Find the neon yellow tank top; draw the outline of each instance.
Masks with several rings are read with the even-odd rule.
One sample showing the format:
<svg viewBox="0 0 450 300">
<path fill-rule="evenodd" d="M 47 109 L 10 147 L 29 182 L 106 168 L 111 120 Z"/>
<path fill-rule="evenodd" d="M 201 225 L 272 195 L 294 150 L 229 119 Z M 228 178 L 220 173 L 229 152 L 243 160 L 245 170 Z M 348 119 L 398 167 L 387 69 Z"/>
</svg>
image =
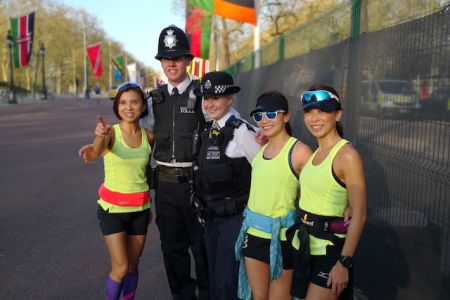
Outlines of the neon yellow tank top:
<svg viewBox="0 0 450 300">
<path fill-rule="evenodd" d="M 295 209 L 295 202 L 298 190 L 298 179 L 294 174 L 289 164 L 289 153 L 291 148 L 298 140 L 292 137 L 287 142 L 278 155 L 271 159 L 264 159 L 263 154 L 267 146 L 262 147 L 255 157 L 252 162 L 252 173 L 251 186 L 248 204 L 248 208 L 253 212 L 274 218 L 283 217 L 290 211 Z M 270 239 L 272 235 L 250 227 L 247 232 L 258 237 Z M 280 236 L 281 240 L 286 240 L 285 233 L 286 229 L 282 229 Z"/>
<path fill-rule="evenodd" d="M 300 178 L 300 185 L 301 195 L 299 205 L 302 210 L 323 216 L 334 216 L 343 217 L 348 203 L 347 190 L 337 182 L 332 173 L 332 164 L 335 157 L 338 152 L 348 141 L 343 139 L 334 145 L 325 159 L 318 165 L 313 165 L 313 160 L 317 153 L 317 149 L 312 155 L 303 169 Z M 326 245 L 332 245 L 332 241 L 322 240 L 310 235 L 310 253 L 313 255 L 326 255 Z M 342 238 L 346 235 L 336 235 Z"/>
<path fill-rule="evenodd" d="M 151 151 L 151 147 L 149 144 L 145 130 L 141 127 L 141 144 L 138 148 L 133 148 L 127 145 L 123 138 L 119 124 L 115 124 L 113 127 L 115 134 L 115 141 L 112 149 L 103 156 L 105 177 L 104 180 L 104 186 L 110 190 L 123 193 L 143 192 L 149 190 L 146 177 L 146 169 L 149 162 Z M 114 205 L 99 198 L 98 203 L 105 210 L 109 209 L 109 212 L 130 212 L 141 211 L 149 207 L 149 203 L 139 206 L 122 206 Z"/>
</svg>

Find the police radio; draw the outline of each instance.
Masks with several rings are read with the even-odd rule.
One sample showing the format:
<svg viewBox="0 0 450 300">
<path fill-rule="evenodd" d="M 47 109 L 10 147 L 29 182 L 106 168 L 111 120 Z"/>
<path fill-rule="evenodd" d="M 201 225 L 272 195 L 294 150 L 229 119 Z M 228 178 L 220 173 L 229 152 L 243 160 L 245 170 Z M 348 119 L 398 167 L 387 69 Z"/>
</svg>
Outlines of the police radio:
<svg viewBox="0 0 450 300">
<path fill-rule="evenodd" d="M 160 89 L 152 89 L 147 95 L 148 97 L 152 97 L 152 102 L 156 104 L 162 103 L 165 100 L 163 95 Z"/>
</svg>

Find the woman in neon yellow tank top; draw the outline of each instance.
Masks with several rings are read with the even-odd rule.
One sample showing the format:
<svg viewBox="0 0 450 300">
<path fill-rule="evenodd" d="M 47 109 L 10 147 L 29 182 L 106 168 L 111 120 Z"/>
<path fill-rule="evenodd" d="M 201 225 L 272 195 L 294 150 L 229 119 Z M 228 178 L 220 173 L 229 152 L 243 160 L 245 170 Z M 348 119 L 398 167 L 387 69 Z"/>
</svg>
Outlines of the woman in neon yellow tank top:
<svg viewBox="0 0 450 300">
<path fill-rule="evenodd" d="M 268 142 L 257 154 L 252 162 L 252 178 L 248 206 L 244 213 L 244 220 L 239 237 L 236 244 L 236 256 L 241 262 L 239 278 L 238 298 L 259 300 L 266 299 L 290 299 L 290 287 L 292 279 L 292 254 L 291 249 L 285 238 L 285 229 L 294 223 L 295 209 L 294 205 L 298 194 L 298 175 L 312 153 L 309 147 L 291 136 L 290 127 L 288 123 L 290 116 L 287 99 L 280 92 L 269 92 L 261 95 L 257 101 L 257 107 L 251 113 L 262 134 L 268 137 Z"/>
<path fill-rule="evenodd" d="M 140 86 L 134 83 L 123 83 L 119 88 L 114 100 L 113 110 L 120 123 L 113 126 L 107 125 L 102 117 L 98 115 L 93 150 L 83 157 L 85 161 L 91 161 L 100 156 L 104 158 L 105 179 L 99 191 L 98 209 L 97 213 L 99 222 L 110 257 L 111 269 L 106 281 L 106 300 L 118 299 L 123 292 L 123 299 L 133 299 L 137 288 L 138 280 L 138 264 L 145 242 L 148 225 L 151 219 L 149 192 L 146 175 L 146 169 L 149 162 L 153 140 L 153 133 L 140 127 L 139 120 L 148 113 L 147 102 Z"/>
<path fill-rule="evenodd" d="M 363 165 L 360 155 L 348 141 L 342 138 L 342 128 L 339 122 L 342 115 L 342 109 L 339 95 L 333 88 L 323 85 L 313 86 L 301 96 L 304 113 L 304 119 L 305 125 L 318 142 L 318 148 L 313 154 L 303 169 L 300 179 L 301 196 L 299 202 L 300 222 L 288 231 L 288 237 L 295 227 L 298 239 L 293 238 L 293 247 L 298 249 L 303 262 L 295 265 L 292 292 L 295 297 L 304 298 L 306 293 L 306 300 L 347 299 L 352 299 L 352 276 L 353 256 L 366 219 L 366 192 Z M 342 225 L 345 210 L 348 205 L 352 212 L 352 218 L 348 228 Z M 309 267 L 304 262 L 305 257 L 309 257 Z M 309 247 L 303 248 L 302 244 L 309 244 Z"/>
</svg>

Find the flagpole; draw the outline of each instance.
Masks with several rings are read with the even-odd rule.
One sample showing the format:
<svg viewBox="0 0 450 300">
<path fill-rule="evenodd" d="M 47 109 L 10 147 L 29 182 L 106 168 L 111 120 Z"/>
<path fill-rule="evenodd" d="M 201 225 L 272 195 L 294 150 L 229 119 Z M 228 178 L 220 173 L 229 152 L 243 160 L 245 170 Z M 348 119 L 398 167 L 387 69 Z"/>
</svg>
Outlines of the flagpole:
<svg viewBox="0 0 450 300">
<path fill-rule="evenodd" d="M 124 58 L 125 62 L 124 67 L 125 67 L 124 74 L 125 72 L 124 76 L 125 74 L 125 82 L 128 82 L 129 81 L 128 74 L 128 63 L 127 58 L 127 54 L 125 51 L 125 60 Z"/>
<path fill-rule="evenodd" d="M 256 23 L 256 24 L 254 28 L 254 55 L 255 53 L 254 60 L 254 68 L 256 69 L 260 67 L 260 22 L 259 11 L 260 7 L 259 2 L 258 0 L 254 0 L 255 2 Z"/>
<path fill-rule="evenodd" d="M 87 48 L 86 41 L 86 24 L 84 19 L 83 24 L 83 38 L 84 56 L 84 97 L 85 99 L 89 99 L 88 77 L 87 70 L 87 61 L 86 63 L 87 55 L 87 51 L 86 46 Z"/>
<path fill-rule="evenodd" d="M 107 90 L 111 89 L 112 85 L 112 68 L 111 63 L 112 59 L 111 54 L 111 41 L 109 41 L 109 89 Z"/>
<path fill-rule="evenodd" d="M 217 17 L 214 17 L 214 21 L 213 23 L 214 27 L 213 30 L 214 38 L 214 42 L 215 64 L 215 71 L 218 71 L 219 69 L 219 47 L 218 45 L 219 41 L 219 37 L 217 25 Z"/>
</svg>

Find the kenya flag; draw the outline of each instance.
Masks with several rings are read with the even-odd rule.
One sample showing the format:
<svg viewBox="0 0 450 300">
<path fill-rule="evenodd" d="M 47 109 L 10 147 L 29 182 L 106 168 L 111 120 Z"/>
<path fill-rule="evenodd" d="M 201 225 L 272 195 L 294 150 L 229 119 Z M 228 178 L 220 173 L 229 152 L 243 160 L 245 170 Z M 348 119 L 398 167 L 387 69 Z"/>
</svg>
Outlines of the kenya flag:
<svg viewBox="0 0 450 300">
<path fill-rule="evenodd" d="M 28 65 L 32 50 L 33 37 L 34 27 L 35 13 L 33 12 L 28 15 L 10 19 L 11 30 L 11 34 L 13 38 L 13 62 L 15 67 L 18 68 Z"/>
</svg>

